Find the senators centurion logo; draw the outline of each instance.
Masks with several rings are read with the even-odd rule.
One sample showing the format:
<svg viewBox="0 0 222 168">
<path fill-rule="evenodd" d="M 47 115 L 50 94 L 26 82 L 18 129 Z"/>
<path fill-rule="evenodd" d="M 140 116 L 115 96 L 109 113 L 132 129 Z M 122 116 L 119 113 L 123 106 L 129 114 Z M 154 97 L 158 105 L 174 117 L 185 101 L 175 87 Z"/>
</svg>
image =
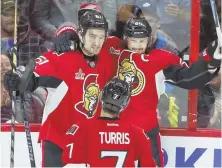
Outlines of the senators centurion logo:
<svg viewBox="0 0 222 168">
<path fill-rule="evenodd" d="M 141 93 L 144 88 L 145 84 L 145 77 L 142 71 L 138 68 L 133 60 L 134 58 L 132 57 L 136 56 L 136 53 L 126 50 L 124 50 L 121 54 L 119 59 L 117 77 L 118 75 L 118 78 L 126 82 L 130 85 L 132 90 L 131 92 L 131 96 L 135 96 Z"/>
<path fill-rule="evenodd" d="M 99 86 L 97 82 L 98 76 L 98 74 L 90 74 L 86 76 L 83 85 L 83 96 L 82 101 L 79 102 L 75 104 L 75 109 L 79 112 L 83 114 L 88 117 L 92 117 L 96 109 L 97 108 L 100 91 L 100 90 Z"/>
</svg>

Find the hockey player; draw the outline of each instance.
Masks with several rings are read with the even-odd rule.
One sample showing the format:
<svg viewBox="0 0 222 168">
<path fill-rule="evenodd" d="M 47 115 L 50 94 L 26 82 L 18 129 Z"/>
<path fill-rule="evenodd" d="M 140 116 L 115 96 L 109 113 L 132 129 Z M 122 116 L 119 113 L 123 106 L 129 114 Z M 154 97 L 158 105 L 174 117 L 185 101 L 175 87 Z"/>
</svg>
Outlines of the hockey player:
<svg viewBox="0 0 222 168">
<path fill-rule="evenodd" d="M 153 160 L 151 146 L 149 138 L 146 135 L 143 130 L 129 123 L 125 123 L 119 118 L 122 111 L 128 104 L 130 100 L 130 89 L 128 83 L 118 79 L 119 78 L 114 78 L 103 88 L 101 102 L 102 100 L 102 105 L 101 114 L 99 118 L 94 118 L 81 122 L 77 124 L 73 124 L 70 129 L 66 133 L 65 137 L 66 141 L 66 147 L 63 152 L 63 160 L 64 164 L 68 164 L 70 166 L 77 167 L 84 164 L 93 167 L 138 167 L 138 162 L 140 167 L 156 167 L 155 161 Z M 127 113 L 126 109 L 123 113 Z"/>
<path fill-rule="evenodd" d="M 108 57 L 108 51 L 102 48 L 104 41 L 105 41 L 108 28 L 108 24 L 102 13 L 95 11 L 88 11 L 81 16 L 79 26 L 79 36 L 81 40 L 78 44 L 76 51 L 70 51 L 62 54 L 58 54 L 52 51 L 46 53 L 36 59 L 36 67 L 33 79 L 29 84 L 29 90 L 32 91 L 39 85 L 52 88 L 53 87 L 57 89 L 53 92 L 49 92 L 45 108 L 44 115 L 46 115 L 43 119 L 39 135 L 39 141 L 42 141 L 42 157 L 43 167 L 62 167 L 61 156 L 64 143 L 62 138 L 66 131 L 72 124 L 85 119 L 93 114 L 97 107 L 99 98 L 100 91 L 111 77 L 110 76 L 110 69 L 109 64 L 105 64 L 106 61 L 111 62 L 111 56 Z M 12 91 L 17 90 L 20 82 L 20 78 L 22 75 L 22 71 L 18 71 L 14 73 L 10 71 L 6 73 L 4 82 L 7 88 Z"/>
<path fill-rule="evenodd" d="M 163 90 L 161 87 L 156 86 L 156 76 L 159 71 L 163 70 L 163 77 L 164 77 L 173 84 L 186 89 L 194 89 L 203 87 L 208 82 L 217 74 L 221 59 L 217 42 L 213 42 L 205 51 L 202 60 L 195 62 L 189 69 L 186 65 L 179 57 L 174 55 L 171 53 L 161 50 L 150 50 L 151 28 L 145 18 L 132 18 L 127 23 L 124 29 L 124 39 L 122 40 L 115 37 L 108 37 L 104 46 L 113 56 L 114 64 L 114 73 L 118 68 L 117 76 L 121 79 L 126 81 L 131 84 L 133 89 L 132 92 L 133 97 L 130 105 L 127 109 L 133 113 L 128 112 L 122 115 L 128 122 L 131 122 L 143 128 L 150 137 L 152 144 L 154 158 L 158 166 L 163 166 L 163 159 L 160 145 L 159 128 L 156 110 L 158 102 L 158 97 Z M 125 47 L 143 55 L 141 55 L 127 51 L 121 52 Z M 158 83 L 163 83 L 162 78 Z M 71 40 L 64 37 L 64 40 Z M 73 29 L 72 29 L 70 33 L 74 33 Z M 145 52 L 149 55 L 144 55 Z M 60 39 L 63 35 L 61 33 Z"/>
</svg>

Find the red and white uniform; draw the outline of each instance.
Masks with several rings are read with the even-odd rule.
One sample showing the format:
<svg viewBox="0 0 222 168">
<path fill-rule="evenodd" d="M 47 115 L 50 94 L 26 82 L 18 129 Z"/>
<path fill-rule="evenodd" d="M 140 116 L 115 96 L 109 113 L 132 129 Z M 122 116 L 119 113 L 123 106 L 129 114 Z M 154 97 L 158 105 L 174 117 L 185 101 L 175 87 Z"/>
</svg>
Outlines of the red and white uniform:
<svg viewBox="0 0 222 168">
<path fill-rule="evenodd" d="M 62 81 L 55 91 L 51 92 L 46 102 L 44 114 L 47 114 L 43 121 L 40 131 L 39 140 L 48 140 L 63 148 L 63 137 L 67 129 L 74 123 L 78 122 L 87 118 L 89 110 L 92 112 L 96 110 L 99 100 L 99 94 L 102 89 L 106 83 L 110 78 L 110 67 L 103 62 L 109 61 L 110 56 L 107 51 L 102 49 L 98 57 L 98 61 L 92 62 L 95 66 L 91 68 L 84 58 L 83 54 L 79 51 L 72 51 L 68 52 L 58 55 L 53 52 L 48 52 L 36 59 L 37 65 L 35 71 L 36 76 L 49 76 L 57 78 Z"/>
<path fill-rule="evenodd" d="M 121 47 L 126 47 L 126 45 L 119 39 L 115 37 L 109 37 L 106 42 L 104 46 L 110 53 L 113 57 L 113 61 L 115 65 L 114 70 L 115 75 L 121 79 L 126 81 L 130 83 L 132 88 L 132 95 L 131 100 L 125 112 L 121 115 L 121 119 L 129 123 L 135 124 L 137 126 L 145 130 L 145 131 L 150 138 L 152 143 L 152 147 L 155 154 L 155 160 L 158 165 L 163 166 L 163 153 L 161 147 L 159 129 L 157 110 L 158 100 L 163 86 L 161 85 L 164 81 L 164 79 L 171 80 L 172 83 L 177 82 L 176 86 L 182 87 L 187 89 L 196 88 L 200 85 L 204 85 L 209 79 L 210 74 L 207 70 L 207 62 L 203 61 L 200 61 L 192 65 L 191 71 L 188 69 L 186 63 L 182 61 L 179 57 L 171 53 L 164 50 L 158 49 L 154 49 L 148 54 L 140 54 L 125 50 Z M 172 71 L 161 71 L 169 67 L 170 67 Z M 201 83 L 197 82 L 201 80 Z"/>
<path fill-rule="evenodd" d="M 76 125 L 74 124 L 67 132 L 65 137 L 66 141 L 66 147 L 63 152 L 63 160 L 64 164 L 80 164 L 84 163 L 90 165 L 90 167 L 136 167 L 139 161 L 140 167 L 156 167 L 154 159 L 153 161 L 150 141 L 143 131 L 143 130 L 130 124 L 123 123 L 122 120 L 106 118 L 102 117 L 104 118 L 91 119 L 82 122 Z"/>
<path fill-rule="evenodd" d="M 156 112 L 158 101 L 158 88 L 156 80 L 156 75 L 162 70 L 174 65 L 179 66 L 184 66 L 187 64 L 181 60 L 179 57 L 171 53 L 164 50 L 157 49 L 153 49 L 149 54 L 139 54 L 128 50 L 124 50 L 121 45 L 123 44 L 121 40 L 115 37 L 109 37 L 106 42 L 104 46 L 110 53 L 113 57 L 113 61 L 115 66 L 113 73 L 123 80 L 128 80 L 128 82 L 132 84 L 133 93 L 132 94 L 131 100 L 127 109 L 127 113 L 123 113 L 122 117 L 128 122 L 132 123 L 140 127 L 146 131 L 149 131 L 158 126 L 157 114 Z"/>
</svg>

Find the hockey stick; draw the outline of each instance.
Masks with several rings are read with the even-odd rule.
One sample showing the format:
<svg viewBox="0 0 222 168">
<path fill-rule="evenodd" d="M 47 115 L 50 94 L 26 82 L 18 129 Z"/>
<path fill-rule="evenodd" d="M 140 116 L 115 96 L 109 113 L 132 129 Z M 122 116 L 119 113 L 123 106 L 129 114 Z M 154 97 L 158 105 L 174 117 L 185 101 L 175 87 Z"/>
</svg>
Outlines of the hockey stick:
<svg viewBox="0 0 222 168">
<path fill-rule="evenodd" d="M 25 71 L 21 79 L 21 82 L 19 88 L 19 93 L 21 98 L 22 110 L 24 113 L 24 123 L 26 134 L 27 143 L 28 147 L 30 161 L 31 167 L 36 167 L 34 153 L 32 142 L 30 131 L 30 128 L 28 120 L 28 116 L 27 109 L 25 105 L 26 102 L 25 97 L 25 93 L 27 89 L 29 81 L 32 80 L 32 76 L 35 68 L 35 61 L 32 59 L 30 59 L 28 64 L 26 66 Z"/>
<path fill-rule="evenodd" d="M 218 41 L 220 49 L 220 52 L 222 52 L 222 34 L 220 25 L 219 20 L 219 19 L 216 8 L 215 0 L 210 0 L 211 7 L 214 20 L 216 28 L 217 38 L 218 36 Z M 222 60 L 221 62 L 221 68 L 222 66 Z"/>
<path fill-rule="evenodd" d="M 29 124 L 27 114 L 27 109 L 25 105 L 26 104 L 25 95 L 26 90 L 28 86 L 29 81 L 32 79 L 33 72 L 35 68 L 35 61 L 32 59 L 30 59 L 28 64 L 27 64 L 24 72 L 21 78 L 21 81 L 19 87 L 19 95 L 20 93 L 22 111 L 24 112 L 24 124 L 26 133 L 26 137 L 28 146 L 29 155 L 31 167 L 36 167 L 34 155 L 32 141 L 31 137 Z M 14 143 L 12 147 L 11 145 L 11 155 L 10 160 L 11 158 L 10 166 L 11 168 L 14 167 Z M 13 126 L 13 131 L 11 132 L 13 136 L 11 136 L 12 143 L 14 140 L 14 132 L 15 134 L 14 128 L 14 124 Z M 10 59 L 10 63 L 12 64 L 12 67 L 15 67 L 14 62 L 13 64 L 12 59 Z M 14 102 L 16 99 L 16 94 L 15 96 L 13 95 L 12 97 Z M 14 121 L 15 119 L 15 112 L 14 114 Z"/>
<path fill-rule="evenodd" d="M 11 127 L 11 142 L 10 159 L 10 167 L 13 168 L 14 166 L 14 152 L 15 136 L 15 106 L 16 96 L 16 92 L 14 91 L 11 96 L 12 98 L 12 110 Z M 17 50 L 17 45 L 16 47 L 17 43 L 17 12 L 18 4 L 17 0 L 15 0 L 15 11 L 14 16 L 15 14 L 14 19 L 15 19 L 14 22 L 14 46 L 12 50 L 13 50 L 13 56 L 11 66 L 12 64 L 12 70 L 15 72 L 16 69 L 15 68 L 16 64 L 17 66 L 17 58 L 16 54 Z M 14 67 L 13 65 L 15 65 Z"/>
<path fill-rule="evenodd" d="M 217 38 L 218 36 L 218 42 L 221 49 L 222 46 L 222 34 L 220 25 L 219 20 L 219 19 L 216 8 L 215 0 L 210 0 L 211 7 L 214 20 L 216 28 Z"/>
</svg>

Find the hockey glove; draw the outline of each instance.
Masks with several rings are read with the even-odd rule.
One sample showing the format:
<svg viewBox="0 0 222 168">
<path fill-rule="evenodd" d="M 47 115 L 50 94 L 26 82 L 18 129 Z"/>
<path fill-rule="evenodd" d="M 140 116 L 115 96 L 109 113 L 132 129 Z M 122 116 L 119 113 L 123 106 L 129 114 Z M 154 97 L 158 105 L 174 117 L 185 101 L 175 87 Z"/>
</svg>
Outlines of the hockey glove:
<svg viewBox="0 0 222 168">
<path fill-rule="evenodd" d="M 209 69 L 214 69 L 220 67 L 222 56 L 222 54 L 219 48 L 218 40 L 216 40 L 214 41 L 208 45 L 208 47 L 204 50 L 203 55 L 203 59 L 208 62 Z"/>
<path fill-rule="evenodd" d="M 73 27 L 69 26 L 65 26 L 61 28 L 56 32 L 57 37 L 55 37 L 52 49 L 53 50 L 59 54 L 64 53 L 62 52 L 67 52 L 71 50 L 76 50 L 78 41 L 78 36 L 75 31 Z"/>
<path fill-rule="evenodd" d="M 24 66 L 20 66 L 17 68 L 15 73 L 11 70 L 7 72 L 6 73 L 4 77 L 4 86 L 7 90 L 12 91 L 17 91 L 19 88 L 19 83 L 20 85 L 22 75 L 25 69 L 25 67 Z"/>
<path fill-rule="evenodd" d="M 179 108 L 175 103 L 176 98 L 174 97 L 169 97 L 169 108 L 167 112 L 169 122 L 170 122 L 171 127 L 178 127 L 178 122 Z"/>
<path fill-rule="evenodd" d="M 21 82 L 21 78 L 25 70 L 25 67 L 24 66 L 20 66 L 16 68 L 16 72 L 15 73 L 11 70 L 7 72 L 6 73 L 4 76 L 4 86 L 7 90 L 11 92 L 13 91 L 17 91 L 19 90 L 19 86 Z M 29 91 L 33 91 L 34 88 L 36 88 L 36 80 L 34 75 L 33 74 L 33 79 L 31 80 L 30 81 L 28 85 L 28 89 Z"/>
</svg>

